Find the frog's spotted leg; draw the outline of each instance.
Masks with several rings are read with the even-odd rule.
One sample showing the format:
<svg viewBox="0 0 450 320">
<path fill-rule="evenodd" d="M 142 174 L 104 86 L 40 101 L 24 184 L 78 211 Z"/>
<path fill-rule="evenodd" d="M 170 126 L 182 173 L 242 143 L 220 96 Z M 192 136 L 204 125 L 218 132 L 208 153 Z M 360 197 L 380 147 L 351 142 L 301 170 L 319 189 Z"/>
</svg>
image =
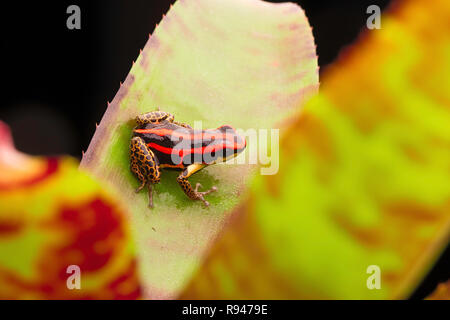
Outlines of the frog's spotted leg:
<svg viewBox="0 0 450 320">
<path fill-rule="evenodd" d="M 137 116 L 135 120 L 138 125 L 144 125 L 149 123 L 153 123 L 155 124 L 163 122 L 161 121 L 166 121 L 173 122 L 174 118 L 172 114 L 162 111 L 157 110 L 159 111 L 154 111 L 142 114 L 138 116 Z"/>
<path fill-rule="evenodd" d="M 186 128 L 191 129 L 193 128 L 188 124 L 175 121 L 170 121 L 176 125 Z"/>
<path fill-rule="evenodd" d="M 157 159 L 152 151 L 148 147 L 145 143 L 143 139 L 139 137 L 133 137 L 131 141 L 130 150 L 130 154 L 131 170 L 138 178 L 141 183 L 140 187 L 135 191 L 138 192 L 144 188 L 148 182 L 149 200 L 149 206 L 153 208 L 152 185 L 160 181 L 160 175 L 159 164 Z"/>
<path fill-rule="evenodd" d="M 198 188 L 202 186 L 198 182 L 194 190 L 188 180 L 191 175 L 197 172 L 207 165 L 201 164 L 191 164 L 178 176 L 177 181 L 180 185 L 183 190 L 188 197 L 194 200 L 201 200 L 205 206 L 209 206 L 209 202 L 204 199 L 204 196 L 208 194 L 217 190 L 217 188 L 213 186 L 210 190 L 203 192 L 198 192 Z"/>
<path fill-rule="evenodd" d="M 163 121 L 167 121 L 175 124 L 185 128 L 192 129 L 192 127 L 188 124 L 175 121 L 174 122 L 174 117 L 172 114 L 162 111 L 160 111 L 158 106 L 157 111 L 154 111 L 143 114 L 136 117 L 136 121 L 138 125 L 144 125 L 150 123 L 160 123 Z"/>
</svg>

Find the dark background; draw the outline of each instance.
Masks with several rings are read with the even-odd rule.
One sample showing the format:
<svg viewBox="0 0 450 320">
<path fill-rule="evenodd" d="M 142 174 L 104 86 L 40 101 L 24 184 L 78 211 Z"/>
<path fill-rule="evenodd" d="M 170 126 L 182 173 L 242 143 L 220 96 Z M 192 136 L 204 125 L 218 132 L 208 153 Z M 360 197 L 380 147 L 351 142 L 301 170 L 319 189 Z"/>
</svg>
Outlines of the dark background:
<svg viewBox="0 0 450 320">
<path fill-rule="evenodd" d="M 81 151 L 86 149 L 95 130 L 95 123 L 99 122 L 106 108 L 107 102 L 112 100 L 119 87 L 119 82 L 124 80 L 130 69 L 132 61 L 138 57 L 139 50 L 144 47 L 149 35 L 174 0 L 144 0 L 122 1 L 105 0 L 87 1 L 73 0 L 69 1 L 15 1 L 1 7 L 2 16 L 0 20 L 2 61 L 1 73 L 4 84 L 0 105 L 0 118 L 10 125 L 17 148 L 30 154 L 69 154 L 80 158 Z M 352 43 L 365 26 L 367 17 L 366 8 L 373 3 L 385 9 L 391 1 L 385 0 L 323 1 L 313 0 L 296 0 L 306 12 L 314 33 L 321 71 L 336 58 L 342 48 Z M 412 298 L 423 298 L 433 289 L 438 281 L 444 281 L 450 277 L 450 251 L 449 248 Z M 66 9 L 71 3 L 81 7 L 81 30 L 68 30 L 66 26 Z"/>
</svg>

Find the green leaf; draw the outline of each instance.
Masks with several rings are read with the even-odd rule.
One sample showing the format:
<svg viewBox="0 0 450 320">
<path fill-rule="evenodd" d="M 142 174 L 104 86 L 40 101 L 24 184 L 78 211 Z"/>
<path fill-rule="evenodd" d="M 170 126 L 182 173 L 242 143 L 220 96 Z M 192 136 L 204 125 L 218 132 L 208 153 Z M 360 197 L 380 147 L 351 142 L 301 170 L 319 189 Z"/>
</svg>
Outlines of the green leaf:
<svg viewBox="0 0 450 320">
<path fill-rule="evenodd" d="M 204 187 L 218 186 L 218 192 L 207 196 L 211 206 L 206 210 L 200 203 L 187 198 L 176 183 L 177 172 L 169 171 L 163 173 L 154 195 L 155 209 L 149 210 L 147 193 L 134 194 L 138 182 L 129 170 L 129 144 L 134 116 L 160 108 L 175 115 L 175 120 L 193 125 L 195 121 L 202 121 L 203 128 L 228 124 L 241 129 L 266 129 L 283 127 L 282 122 L 297 112 L 305 99 L 317 91 L 318 85 L 318 69 L 313 36 L 304 13 L 298 6 L 290 3 L 272 4 L 254 0 L 180 0 L 173 6 L 152 35 L 105 114 L 81 163 L 81 167 L 113 185 L 130 205 L 132 220 L 139 249 L 141 267 L 145 289 L 149 298 L 172 298 L 177 294 L 200 261 L 207 247 L 221 229 L 230 211 L 239 202 L 249 176 L 256 168 L 255 164 L 237 165 L 217 165 L 206 168 L 191 178 L 191 183 L 201 182 Z M 254 146 L 248 143 L 246 158 Z"/>
<path fill-rule="evenodd" d="M 382 30 L 370 31 L 327 70 L 322 80 L 321 92 L 308 102 L 280 143 L 280 169 L 277 175 L 255 177 L 250 190 L 250 197 L 236 211 L 235 218 L 211 249 L 202 266 L 180 298 L 189 299 L 403 299 L 408 297 L 426 275 L 450 240 L 450 90 L 450 41 L 450 3 L 446 0 L 437 0 L 432 2 L 404 1 L 382 19 Z M 436 295 L 445 297 L 445 285 Z"/>
</svg>

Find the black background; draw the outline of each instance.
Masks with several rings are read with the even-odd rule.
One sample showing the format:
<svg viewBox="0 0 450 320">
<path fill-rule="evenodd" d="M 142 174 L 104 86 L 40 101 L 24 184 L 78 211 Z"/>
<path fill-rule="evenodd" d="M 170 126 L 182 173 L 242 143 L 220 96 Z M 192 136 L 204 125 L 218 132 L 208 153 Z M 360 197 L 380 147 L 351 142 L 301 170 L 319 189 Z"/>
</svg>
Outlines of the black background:
<svg viewBox="0 0 450 320">
<path fill-rule="evenodd" d="M 119 87 L 119 82 L 124 80 L 130 69 L 132 61 L 138 57 L 139 50 L 144 47 L 149 35 L 174 0 L 148 0 L 116 1 L 110 0 L 74 1 L 15 1 L 1 7 L 1 40 L 2 62 L 1 75 L 4 83 L 0 103 L 0 118 L 10 125 L 17 149 L 32 154 L 69 154 L 80 158 L 81 151 L 86 149 L 95 130 L 95 123 L 99 122 L 106 108 L 107 102 L 112 100 Z M 342 48 L 352 43 L 366 24 L 366 8 L 373 3 L 385 9 L 390 1 L 372 0 L 334 1 L 302 0 L 297 1 L 305 10 L 314 33 L 321 71 L 337 57 Z M 443 281 L 450 277 L 450 253 L 448 249 L 440 261 L 413 296 L 413 298 L 422 298 L 434 288 L 437 281 Z M 81 7 L 81 30 L 68 30 L 66 26 L 66 9 L 71 3 Z"/>
</svg>

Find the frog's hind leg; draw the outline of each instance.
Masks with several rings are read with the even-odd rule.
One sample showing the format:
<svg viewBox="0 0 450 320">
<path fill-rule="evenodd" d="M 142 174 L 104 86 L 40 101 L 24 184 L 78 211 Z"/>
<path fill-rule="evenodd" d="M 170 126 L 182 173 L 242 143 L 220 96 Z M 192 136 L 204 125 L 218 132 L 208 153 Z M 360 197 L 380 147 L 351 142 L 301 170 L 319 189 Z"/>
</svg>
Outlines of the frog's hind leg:
<svg viewBox="0 0 450 320">
<path fill-rule="evenodd" d="M 131 170 L 137 177 L 141 181 L 141 185 L 136 189 L 136 193 L 140 191 L 148 184 L 149 198 L 149 206 L 153 208 L 152 185 L 160 181 L 160 176 L 159 163 L 152 150 L 148 148 L 143 139 L 139 137 L 133 137 L 131 141 L 130 150 L 130 160 L 131 164 L 130 166 Z"/>
<path fill-rule="evenodd" d="M 209 202 L 204 199 L 204 196 L 208 194 L 217 190 L 217 188 L 213 186 L 210 190 L 203 192 L 199 192 L 198 189 L 201 185 L 198 182 L 194 190 L 188 179 L 191 175 L 197 172 L 207 165 L 201 164 L 191 164 L 178 176 L 177 181 L 185 193 L 188 197 L 194 200 L 201 200 L 207 208 L 209 206 Z"/>
<path fill-rule="evenodd" d="M 172 114 L 168 114 L 168 116 L 165 120 L 174 124 L 185 128 L 192 129 L 192 128 L 189 124 L 183 123 L 176 121 L 174 121 L 174 116 Z"/>
<path fill-rule="evenodd" d="M 176 125 L 189 129 L 192 129 L 192 127 L 188 124 L 175 121 L 170 121 Z"/>
<path fill-rule="evenodd" d="M 192 129 L 192 127 L 188 124 L 175 121 L 174 122 L 174 117 L 172 114 L 162 111 L 160 111 L 159 106 L 157 110 L 158 111 L 154 111 L 150 112 L 137 116 L 135 120 L 138 125 L 144 125 L 149 123 L 153 123 L 156 124 L 165 121 L 178 125 L 185 128 Z"/>
<path fill-rule="evenodd" d="M 137 116 L 135 120 L 138 125 L 144 125 L 150 123 L 152 123 L 157 124 L 162 122 L 165 121 L 173 122 L 174 117 L 172 114 L 162 111 L 156 110 L 158 111 L 153 111 L 139 115 Z"/>
</svg>

